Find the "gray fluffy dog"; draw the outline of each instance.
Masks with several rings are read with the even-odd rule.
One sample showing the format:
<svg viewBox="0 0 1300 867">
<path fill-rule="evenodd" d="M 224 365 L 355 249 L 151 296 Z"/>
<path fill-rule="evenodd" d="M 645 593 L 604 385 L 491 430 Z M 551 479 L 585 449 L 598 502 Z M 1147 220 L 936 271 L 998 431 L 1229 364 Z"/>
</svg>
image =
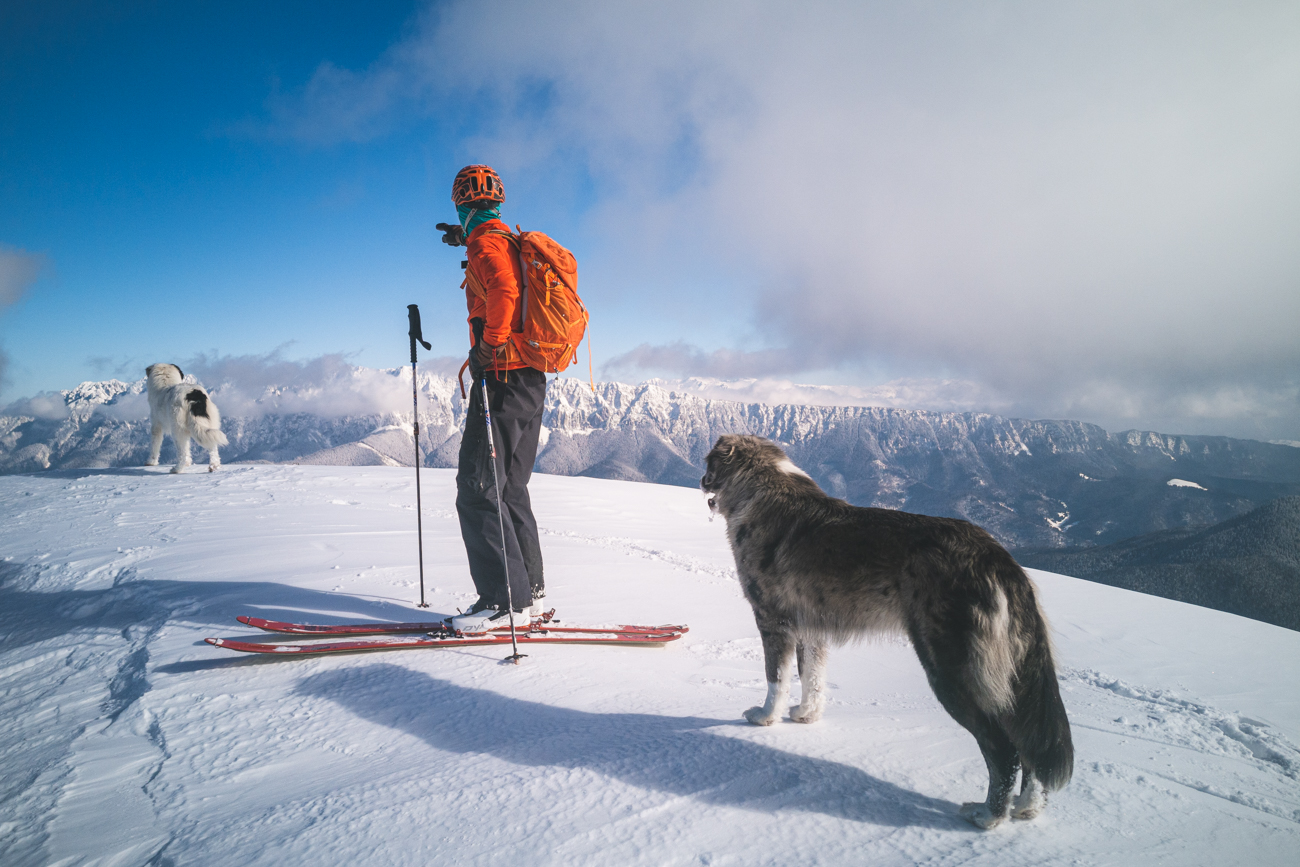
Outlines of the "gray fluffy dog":
<svg viewBox="0 0 1300 867">
<path fill-rule="evenodd" d="M 1031 819 L 1045 807 L 1046 793 L 1062 788 L 1072 776 L 1073 750 L 1069 723 L 1060 697 L 1046 621 L 1039 608 L 1034 585 L 1008 552 L 981 528 L 964 521 L 852 505 L 828 496 L 772 442 L 754 436 L 722 436 L 707 457 L 707 471 L 701 482 L 711 509 L 724 516 L 743 591 L 753 608 L 764 650 L 768 691 L 765 704 L 744 712 L 751 724 L 770 725 L 779 718 L 788 699 L 793 663 L 797 659 L 803 699 L 790 713 L 795 722 L 812 723 L 823 714 L 827 646 L 871 633 L 896 632 L 909 637 L 938 699 L 951 716 L 975 737 L 991 776 L 986 801 L 964 804 L 960 813 L 981 828 L 993 828 L 1009 817 Z M 1023 769 L 1019 795 L 1013 799 L 1017 773 Z"/>
<path fill-rule="evenodd" d="M 209 452 L 209 473 L 221 467 L 219 448 L 229 443 L 221 428 L 220 412 L 201 386 L 183 383 L 184 375 L 177 365 L 166 363 L 155 363 L 146 368 L 151 430 L 151 447 L 147 466 L 158 465 L 163 435 L 170 432 L 176 445 L 178 456 L 171 473 L 179 473 L 192 464 L 190 440 L 196 441 Z"/>
</svg>

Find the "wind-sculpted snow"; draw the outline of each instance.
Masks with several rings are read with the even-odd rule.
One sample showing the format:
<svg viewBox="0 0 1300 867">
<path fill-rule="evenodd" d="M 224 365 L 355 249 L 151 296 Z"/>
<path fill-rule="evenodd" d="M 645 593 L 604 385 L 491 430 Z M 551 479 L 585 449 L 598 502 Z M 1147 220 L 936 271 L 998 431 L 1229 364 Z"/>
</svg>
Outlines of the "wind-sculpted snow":
<svg viewBox="0 0 1300 867">
<path fill-rule="evenodd" d="M 1060 686 L 1078 750 L 1074 776 L 1041 818 L 982 834 L 957 814 L 960 802 L 983 796 L 988 774 L 973 740 L 942 710 L 909 644 L 901 637 L 851 644 L 830 654 L 827 715 L 818 725 L 748 726 L 739 714 L 766 694 L 760 639 L 736 578 L 725 532 L 695 492 L 676 487 L 539 475 L 532 486 L 546 560 L 548 601 L 568 624 L 689 623 L 684 638 L 662 649 L 533 645 L 522 665 L 503 665 L 500 647 L 305 658 L 249 658 L 203 644 L 203 637 L 251 638 L 237 614 L 322 623 L 437 620 L 474 600 L 453 503 L 454 473 L 444 468 L 423 473 L 423 549 L 429 609 L 418 609 L 413 473 L 393 467 L 231 465 L 216 473 L 168 474 L 165 467 L 55 470 L 0 479 L 0 864 L 392 865 L 937 864 L 1291 864 L 1300 842 L 1300 634 L 1217 612 L 1047 573 L 1033 574 L 1055 640 Z"/>
<path fill-rule="evenodd" d="M 634 385 L 555 379 L 548 387 L 539 472 L 696 486 L 711 445 L 724 433 L 745 432 L 773 438 L 830 493 L 853 502 L 970 519 L 1012 547 L 1100 544 L 1172 527 L 1207 525 L 1239 515 L 1277 496 L 1300 494 L 1300 448 L 1251 441 L 1131 431 L 1115 434 L 1083 422 L 1012 419 L 981 413 L 942 413 L 892 408 L 771 405 L 708 399 L 648 383 Z M 222 452 L 225 463 L 256 461 L 338 465 L 414 465 L 409 369 L 376 370 L 333 365 L 311 376 L 295 369 L 289 386 L 267 384 L 265 375 L 207 383 L 225 419 L 230 446 Z M 143 381 L 131 384 L 112 380 L 14 403 L 0 417 L 0 472 L 142 465 L 149 445 Z M 426 467 L 454 467 L 467 413 L 454 378 L 423 372 L 420 377 L 420 461 Z M 1194 482 L 1199 487 L 1167 485 L 1171 477 Z"/>
</svg>

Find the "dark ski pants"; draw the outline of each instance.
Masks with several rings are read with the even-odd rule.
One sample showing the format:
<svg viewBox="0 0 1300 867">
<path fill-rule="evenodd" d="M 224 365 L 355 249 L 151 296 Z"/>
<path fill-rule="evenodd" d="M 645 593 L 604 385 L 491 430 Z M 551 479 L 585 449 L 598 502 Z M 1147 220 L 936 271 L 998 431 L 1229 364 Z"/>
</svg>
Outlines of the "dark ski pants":
<svg viewBox="0 0 1300 867">
<path fill-rule="evenodd" d="M 503 609 L 508 605 L 505 578 L 507 565 L 513 606 L 524 609 L 544 588 L 543 567 L 537 527 L 527 488 L 538 449 L 546 384 L 545 374 L 532 368 L 486 375 L 504 521 L 505 557 L 502 551 L 502 525 L 499 519 L 483 406 L 482 380 L 477 381 L 470 398 L 466 427 L 459 454 L 456 505 L 474 586 L 484 601 Z"/>
</svg>

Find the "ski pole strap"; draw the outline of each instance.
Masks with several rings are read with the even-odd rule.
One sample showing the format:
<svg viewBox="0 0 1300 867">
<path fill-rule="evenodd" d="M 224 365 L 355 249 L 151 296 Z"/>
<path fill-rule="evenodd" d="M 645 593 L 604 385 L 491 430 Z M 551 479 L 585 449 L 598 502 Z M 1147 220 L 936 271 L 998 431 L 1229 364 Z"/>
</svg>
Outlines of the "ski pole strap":
<svg viewBox="0 0 1300 867">
<path fill-rule="evenodd" d="M 413 364 L 417 362 L 417 342 L 427 350 L 431 350 L 431 344 L 423 339 L 418 304 L 408 304 L 408 334 L 410 338 L 410 359 Z"/>
</svg>

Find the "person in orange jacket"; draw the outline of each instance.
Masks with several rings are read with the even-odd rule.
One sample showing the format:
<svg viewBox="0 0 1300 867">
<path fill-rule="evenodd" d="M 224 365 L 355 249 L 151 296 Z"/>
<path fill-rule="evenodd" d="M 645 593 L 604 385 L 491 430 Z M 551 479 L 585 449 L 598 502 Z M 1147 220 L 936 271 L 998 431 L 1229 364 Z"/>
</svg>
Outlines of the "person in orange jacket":
<svg viewBox="0 0 1300 867">
<path fill-rule="evenodd" d="M 545 373 L 521 361 L 513 337 L 522 330 L 521 288 L 522 276 L 517 243 L 498 213 L 506 195 L 499 175 L 487 165 L 470 165 L 458 172 L 453 183 L 452 198 L 457 208 L 459 225 L 439 224 L 445 243 L 468 248 L 465 286 L 471 346 L 468 362 L 475 379 L 458 460 L 456 505 L 472 578 L 479 597 L 468 611 L 452 619 L 453 627 L 470 633 L 507 625 L 512 618 L 517 626 L 527 626 L 530 613 L 540 614 L 544 587 L 543 566 L 537 528 L 527 487 L 538 450 L 546 383 Z M 482 385 L 486 382 L 501 498 L 498 502 L 485 423 Z M 514 609 L 507 602 L 506 577 Z"/>
</svg>

